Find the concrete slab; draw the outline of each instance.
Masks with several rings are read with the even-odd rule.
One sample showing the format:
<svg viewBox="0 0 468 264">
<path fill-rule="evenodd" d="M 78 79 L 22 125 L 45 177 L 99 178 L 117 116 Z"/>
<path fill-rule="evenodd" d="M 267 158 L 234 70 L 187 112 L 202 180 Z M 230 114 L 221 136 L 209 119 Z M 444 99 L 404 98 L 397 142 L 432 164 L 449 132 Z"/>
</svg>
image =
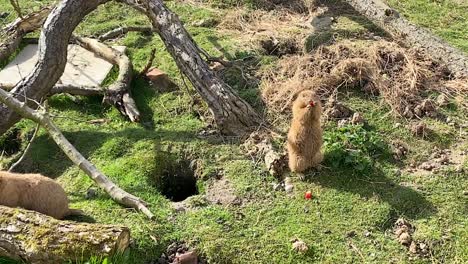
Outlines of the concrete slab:
<svg viewBox="0 0 468 264">
<path fill-rule="evenodd" d="M 113 65 L 98 57 L 93 53 L 77 45 L 68 45 L 68 59 L 64 73 L 59 81 L 62 84 L 78 86 L 94 86 L 102 84 L 111 69 Z M 33 44 L 27 46 L 16 56 L 14 60 L 7 65 L 4 69 L 0 71 L 0 86 L 9 87 L 13 87 L 23 78 L 32 72 L 38 59 L 37 56 L 38 44 Z M 127 48 L 124 46 L 114 46 L 113 48 L 123 52 Z"/>
</svg>

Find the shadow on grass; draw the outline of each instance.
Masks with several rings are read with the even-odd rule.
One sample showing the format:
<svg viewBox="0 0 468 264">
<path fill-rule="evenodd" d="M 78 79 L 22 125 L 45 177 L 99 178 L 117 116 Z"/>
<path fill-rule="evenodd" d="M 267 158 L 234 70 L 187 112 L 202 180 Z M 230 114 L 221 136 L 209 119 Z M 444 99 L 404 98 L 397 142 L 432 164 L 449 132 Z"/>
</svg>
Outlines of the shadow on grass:
<svg viewBox="0 0 468 264">
<path fill-rule="evenodd" d="M 410 188 L 398 184 L 386 176 L 386 172 L 375 165 L 362 170 L 346 164 L 337 164 L 330 159 L 337 154 L 328 152 L 325 155 L 323 166 L 327 167 L 314 176 L 307 179 L 307 181 L 317 183 L 324 187 L 331 188 L 344 192 L 357 194 L 366 199 L 375 198 L 390 205 L 392 209 L 390 214 L 386 221 L 380 224 L 380 228 L 384 230 L 392 226 L 397 218 L 402 216 L 411 219 L 415 219 L 426 218 L 435 213 L 436 209 L 433 204 L 426 199 L 422 194 Z M 387 152 L 379 158 L 378 162 L 391 162 Z"/>
</svg>

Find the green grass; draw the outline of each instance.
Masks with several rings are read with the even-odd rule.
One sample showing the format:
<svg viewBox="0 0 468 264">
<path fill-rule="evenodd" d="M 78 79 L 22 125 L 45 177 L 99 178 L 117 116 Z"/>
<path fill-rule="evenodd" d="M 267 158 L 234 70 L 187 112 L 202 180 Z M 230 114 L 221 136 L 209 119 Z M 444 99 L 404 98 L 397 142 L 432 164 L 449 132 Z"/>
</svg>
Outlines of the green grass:
<svg viewBox="0 0 468 264">
<path fill-rule="evenodd" d="M 52 97 L 49 102 L 52 113 L 61 116 L 54 119 L 69 140 L 103 172 L 124 189 L 146 200 L 157 219 L 149 221 L 141 214 L 118 205 L 101 190 L 93 200 L 85 199 L 86 190 L 94 183 L 69 161 L 42 129 L 23 165 L 23 170 L 39 172 L 57 179 L 67 191 L 73 208 L 80 208 L 97 222 L 129 226 L 134 242 L 126 255 L 105 261 L 109 263 L 142 263 L 157 259 L 171 242 L 177 240 L 186 241 L 211 263 L 443 263 L 463 263 L 468 259 L 467 204 L 463 193 L 468 183 L 468 177 L 455 171 L 453 166 L 434 174 L 423 176 L 398 171 L 411 162 L 426 160 L 434 146 L 468 148 L 466 138 L 460 138 L 458 129 L 433 119 L 424 119 L 435 132 L 429 139 L 414 138 L 406 128 L 407 120 L 393 118 L 383 103 L 352 91 L 341 96 L 345 103 L 363 114 L 368 123 L 363 126 L 347 126 L 339 129 L 332 123 L 325 124 L 325 162 L 322 171 L 309 173 L 305 181 L 295 180 L 295 193 L 291 196 L 271 189 L 275 179 L 241 153 L 238 139 L 200 138 L 197 134 L 206 127 L 190 106 L 191 96 L 184 90 L 163 94 L 155 92 L 140 78 L 132 83 L 132 93 L 143 115 L 141 123 L 133 124 L 122 118 L 115 108 L 102 105 L 99 97 L 79 97 L 79 102 L 73 102 L 69 97 L 62 95 Z M 174 214 L 170 203 L 153 183 L 161 170 L 161 154 L 166 152 L 181 157 L 189 156 L 200 160 L 202 171 L 198 185 L 202 194 L 219 171 L 233 183 L 235 193 L 243 200 L 243 205 L 226 207 L 195 201 L 193 212 Z M 247 50 L 234 39 L 220 33 L 214 27 L 195 27 L 192 22 L 207 19 L 219 20 L 229 8 L 238 5 L 240 1 L 210 1 L 211 7 L 168 1 L 168 6 L 178 13 L 196 41 L 212 55 L 235 59 L 253 55 L 254 59 L 245 63 L 245 70 L 256 71 L 275 64 L 275 59 Z M 152 46 L 157 48 L 155 64 L 170 75 L 182 87 L 182 78 L 174 62 L 157 36 L 148 37 L 137 33 L 131 33 L 117 43 L 128 46 L 128 53 L 138 71 L 144 66 Z M 146 18 L 118 4 L 110 3 L 100 7 L 77 28 L 79 33 L 89 35 L 99 34 L 123 24 L 132 25 L 146 25 Z M 407 217 L 417 228 L 413 238 L 432 244 L 432 257 L 410 260 L 407 250 L 396 241 L 391 232 L 392 223 L 399 217 Z M 466 15 L 461 7 L 453 8 L 452 1 L 444 1 L 442 13 L 450 9 L 465 20 L 453 20 L 454 25 L 439 28 L 435 23 L 424 24 L 466 51 L 462 36 L 466 38 Z M 241 71 L 234 69 L 225 74 L 226 80 L 261 111 L 257 83 L 240 78 Z M 364 32 L 367 22 L 344 16 L 338 18 L 337 31 L 343 39 Z M 409 156 L 401 161 L 394 160 L 388 145 L 393 140 L 401 140 L 410 146 Z M 308 244 L 309 250 L 303 254 L 293 252 L 290 240 L 300 238 Z M 462 111 L 453 106 L 442 111 L 460 123 L 467 119 Z M 34 123 L 22 120 L 17 126 L 23 138 L 34 129 Z M 106 118 L 112 121 L 94 126 L 87 121 Z M 410 19 L 427 16 L 428 12 L 418 9 Z M 303 194 L 308 190 L 312 191 L 314 199 L 305 201 Z M 0 8 L 11 12 L 8 1 L 2 0 Z M 106 263 L 101 257 L 93 257 L 88 263 Z M 0 165 L 6 166 L 11 158 L 3 158 Z M 444 36 L 450 27 L 456 34 Z M 404 2 L 428 5 L 416 0 Z M 352 27 L 340 27 L 353 20 Z M 13 14 L 1 23 L 6 23 L 14 18 Z M 357 234 L 353 237 L 346 235 L 353 231 Z M 447 19 L 442 15 L 434 20 Z M 395 122 L 403 124 L 395 129 Z M 25 8 L 27 1 L 20 1 Z"/>
</svg>

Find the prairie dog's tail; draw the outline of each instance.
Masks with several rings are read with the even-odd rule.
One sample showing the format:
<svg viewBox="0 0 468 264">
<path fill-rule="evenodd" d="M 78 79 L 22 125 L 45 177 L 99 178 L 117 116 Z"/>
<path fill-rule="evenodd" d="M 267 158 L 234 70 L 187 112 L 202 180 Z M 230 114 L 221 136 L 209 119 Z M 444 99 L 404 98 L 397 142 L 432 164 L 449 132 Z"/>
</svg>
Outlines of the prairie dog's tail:
<svg viewBox="0 0 468 264">
<path fill-rule="evenodd" d="M 70 208 L 67 214 L 67 216 L 81 216 L 85 215 L 84 211 L 77 209 L 72 209 Z"/>
</svg>

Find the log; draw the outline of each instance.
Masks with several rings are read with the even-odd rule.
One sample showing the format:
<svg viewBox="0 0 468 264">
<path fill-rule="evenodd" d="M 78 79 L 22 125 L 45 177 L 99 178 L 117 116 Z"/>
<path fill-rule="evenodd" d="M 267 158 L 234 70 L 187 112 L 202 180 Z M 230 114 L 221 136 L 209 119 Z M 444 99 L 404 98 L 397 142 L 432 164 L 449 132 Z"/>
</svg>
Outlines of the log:
<svg viewBox="0 0 468 264">
<path fill-rule="evenodd" d="M 102 173 L 75 148 L 66 138 L 50 119 L 47 112 L 41 113 L 28 107 L 26 103 L 23 103 L 14 98 L 11 94 L 1 89 L 0 90 L 0 102 L 2 102 L 13 111 L 14 111 L 23 117 L 31 120 L 41 125 L 48 132 L 50 136 L 56 143 L 61 150 L 67 155 L 69 159 L 89 176 L 98 186 L 104 190 L 117 202 L 121 204 L 135 209 L 145 214 L 148 218 L 153 219 L 154 215 L 148 209 L 145 202 L 139 198 L 125 191 L 114 183 Z"/>
<path fill-rule="evenodd" d="M 243 135 L 255 129 L 261 122 L 260 118 L 252 107 L 235 93 L 233 89 L 226 84 L 218 77 L 213 72 L 209 67 L 206 61 L 201 58 L 200 49 L 183 26 L 178 16 L 169 10 L 161 0 L 146 0 L 141 2 L 145 7 L 146 12 L 151 21 L 153 26 L 163 41 L 168 51 L 174 59 L 178 67 L 184 75 L 186 75 L 196 90 L 207 104 L 219 129 L 223 134 L 232 135 Z"/>
<path fill-rule="evenodd" d="M 126 26 L 128 27 L 120 27 L 109 31 L 102 35 L 98 37 L 98 40 L 102 42 L 110 39 L 114 39 L 123 35 L 129 32 L 140 32 L 146 34 L 151 34 L 154 30 L 150 27 Z"/>
<path fill-rule="evenodd" d="M 112 225 L 95 224 L 66 221 L 61 221 L 45 215 L 36 212 L 23 209 L 0 206 L 0 256 L 6 257 L 16 260 L 34 264 L 63 263 L 70 261 L 86 260 L 92 256 L 110 256 L 117 253 L 122 253 L 128 248 L 130 240 L 130 233 L 129 228 Z"/>
<path fill-rule="evenodd" d="M 444 41 L 427 30 L 420 27 L 410 22 L 399 14 L 396 10 L 392 9 L 381 0 L 343 0 L 350 5 L 358 12 L 385 30 L 396 38 L 403 38 L 407 45 L 413 47 L 417 47 L 423 50 L 434 59 L 444 62 L 455 77 L 464 77 L 468 76 L 468 57 L 461 51 L 451 46 Z"/>
<path fill-rule="evenodd" d="M 129 58 L 125 54 L 94 39 L 81 37 L 73 37 L 80 46 L 94 53 L 98 56 L 115 65 L 118 65 L 119 69 L 119 74 L 117 80 L 105 90 L 104 97 L 104 102 L 115 106 L 121 114 L 128 117 L 133 122 L 138 122 L 140 119 L 140 114 L 135 102 L 130 93 L 130 85 L 132 80 L 133 70 L 133 66 Z"/>
</svg>

